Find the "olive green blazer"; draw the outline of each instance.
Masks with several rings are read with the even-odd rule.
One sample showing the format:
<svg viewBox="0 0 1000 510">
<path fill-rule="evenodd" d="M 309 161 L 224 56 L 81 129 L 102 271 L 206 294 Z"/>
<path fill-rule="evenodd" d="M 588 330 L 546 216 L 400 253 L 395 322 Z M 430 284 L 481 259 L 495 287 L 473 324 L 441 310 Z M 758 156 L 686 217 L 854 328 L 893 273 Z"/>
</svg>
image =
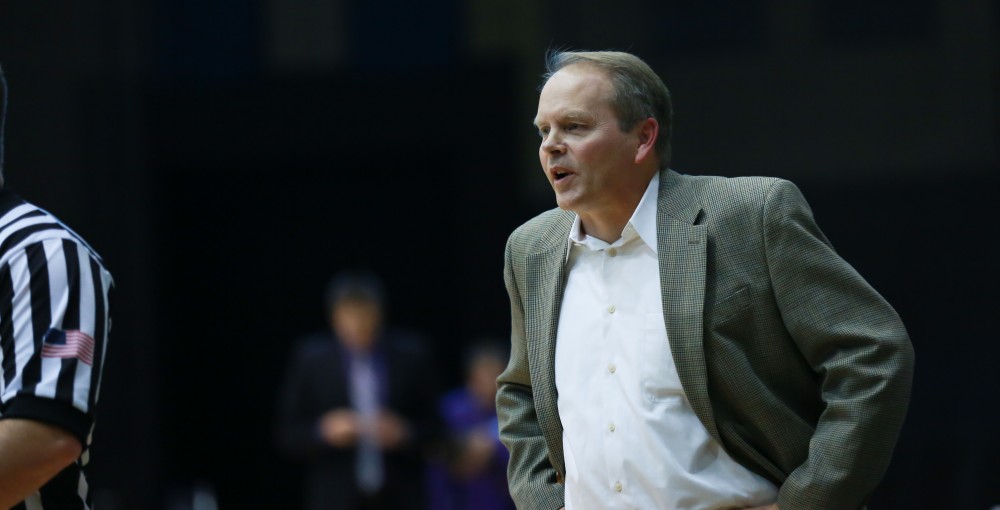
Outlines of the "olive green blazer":
<svg viewBox="0 0 1000 510">
<path fill-rule="evenodd" d="M 855 270 L 838 255 L 814 221 L 806 201 L 794 185 L 781 179 L 696 177 L 661 171 L 657 212 L 657 237 L 663 314 L 671 350 L 687 399 L 705 427 L 735 460 L 779 485 L 778 503 L 782 510 L 855 509 L 862 507 L 886 469 L 907 409 L 913 370 L 913 351 L 905 329 L 895 311 Z M 556 333 L 566 270 L 567 239 L 575 214 L 556 209 L 537 216 L 514 231 L 506 246 L 504 276 L 511 303 L 511 360 L 498 380 L 497 406 L 501 439 L 510 452 L 509 485 L 519 509 L 555 510 L 563 505 L 562 424 L 558 412 L 554 368 Z"/>
</svg>

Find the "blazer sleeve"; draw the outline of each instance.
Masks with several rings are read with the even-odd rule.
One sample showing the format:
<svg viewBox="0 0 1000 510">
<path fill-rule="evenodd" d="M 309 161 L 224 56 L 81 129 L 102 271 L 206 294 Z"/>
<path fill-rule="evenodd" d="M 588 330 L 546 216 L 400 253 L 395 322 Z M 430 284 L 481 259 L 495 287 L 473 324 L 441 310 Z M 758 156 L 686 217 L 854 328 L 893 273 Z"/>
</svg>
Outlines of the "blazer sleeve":
<svg viewBox="0 0 1000 510">
<path fill-rule="evenodd" d="M 323 441 L 319 432 L 319 419 L 322 412 L 317 406 L 314 396 L 316 390 L 310 365 L 316 361 L 316 349 L 312 348 L 311 342 L 307 340 L 298 344 L 286 368 L 284 380 L 279 391 L 276 417 L 275 436 L 277 449 L 287 456 L 299 460 L 309 460 L 328 455 L 338 454 L 337 450 Z"/>
<path fill-rule="evenodd" d="M 511 357 L 508 365 L 497 381 L 498 387 L 496 402 L 499 425 L 500 440 L 510 452 L 508 467 L 508 481 L 511 494 L 518 508 L 524 510 L 556 510 L 564 505 L 564 487 L 556 482 L 556 472 L 549 460 L 546 446 L 535 408 L 529 370 L 529 359 L 526 343 L 524 309 L 514 272 L 512 241 L 509 240 L 506 248 L 504 278 L 510 301 L 511 311 Z"/>
<path fill-rule="evenodd" d="M 896 312 L 853 268 L 836 253 L 816 224 L 804 198 L 794 185 L 786 181 L 776 181 L 768 192 L 763 213 L 767 262 L 774 293 L 785 325 L 804 357 L 821 379 L 820 394 L 825 406 L 810 442 L 807 460 L 792 472 L 779 489 L 778 505 L 783 510 L 814 509 L 857 509 L 862 507 L 886 470 L 907 410 L 913 372 L 914 354 L 906 331 Z"/>
</svg>

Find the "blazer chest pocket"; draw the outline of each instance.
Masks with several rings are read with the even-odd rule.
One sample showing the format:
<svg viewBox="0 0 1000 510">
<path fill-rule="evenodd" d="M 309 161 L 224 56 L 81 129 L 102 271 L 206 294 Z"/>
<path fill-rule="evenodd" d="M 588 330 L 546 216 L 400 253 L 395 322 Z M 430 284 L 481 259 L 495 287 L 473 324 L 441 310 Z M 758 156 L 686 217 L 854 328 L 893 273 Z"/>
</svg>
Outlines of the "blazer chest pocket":
<svg viewBox="0 0 1000 510">
<path fill-rule="evenodd" d="M 715 326 L 723 325 L 737 319 L 750 309 L 751 293 L 749 285 L 743 285 L 735 291 L 714 303 L 706 318 L 708 324 Z"/>
</svg>

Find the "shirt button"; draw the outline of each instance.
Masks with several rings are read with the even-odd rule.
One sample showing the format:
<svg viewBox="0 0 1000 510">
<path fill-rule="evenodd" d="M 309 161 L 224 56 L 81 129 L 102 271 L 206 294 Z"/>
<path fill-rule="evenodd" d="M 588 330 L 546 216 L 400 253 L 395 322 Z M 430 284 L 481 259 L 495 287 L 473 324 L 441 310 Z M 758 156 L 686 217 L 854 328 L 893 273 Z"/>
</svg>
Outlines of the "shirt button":
<svg viewBox="0 0 1000 510">
<path fill-rule="evenodd" d="M 623 487 L 621 483 L 622 482 L 616 482 L 614 486 L 615 491 L 619 493 L 620 493 L 623 491 Z"/>
<path fill-rule="evenodd" d="M 615 257 L 617 254 L 617 250 L 614 248 L 610 248 L 608 251 L 608 255 L 612 257 Z"/>
<path fill-rule="evenodd" d="M 610 432 L 614 432 L 616 429 L 616 427 L 614 423 L 609 423 L 608 428 Z"/>
<path fill-rule="evenodd" d="M 615 373 L 616 369 L 616 365 L 612 363 L 608 365 L 608 371 L 613 374 Z"/>
<path fill-rule="evenodd" d="M 614 314 L 616 310 L 615 306 L 613 305 L 609 305 L 607 309 L 608 313 L 610 314 Z"/>
</svg>

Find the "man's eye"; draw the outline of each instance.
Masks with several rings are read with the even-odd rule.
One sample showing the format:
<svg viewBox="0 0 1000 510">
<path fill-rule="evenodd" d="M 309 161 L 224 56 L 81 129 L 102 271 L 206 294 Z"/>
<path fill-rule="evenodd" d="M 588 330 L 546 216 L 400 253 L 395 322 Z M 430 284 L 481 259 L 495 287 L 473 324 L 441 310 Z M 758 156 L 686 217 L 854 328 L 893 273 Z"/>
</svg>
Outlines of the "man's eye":
<svg viewBox="0 0 1000 510">
<path fill-rule="evenodd" d="M 539 136 L 543 138 L 549 133 L 549 128 L 539 128 L 538 131 Z"/>
<path fill-rule="evenodd" d="M 583 126 L 577 123 L 571 123 L 566 126 L 566 130 L 569 131 L 574 131 L 582 127 Z"/>
</svg>

